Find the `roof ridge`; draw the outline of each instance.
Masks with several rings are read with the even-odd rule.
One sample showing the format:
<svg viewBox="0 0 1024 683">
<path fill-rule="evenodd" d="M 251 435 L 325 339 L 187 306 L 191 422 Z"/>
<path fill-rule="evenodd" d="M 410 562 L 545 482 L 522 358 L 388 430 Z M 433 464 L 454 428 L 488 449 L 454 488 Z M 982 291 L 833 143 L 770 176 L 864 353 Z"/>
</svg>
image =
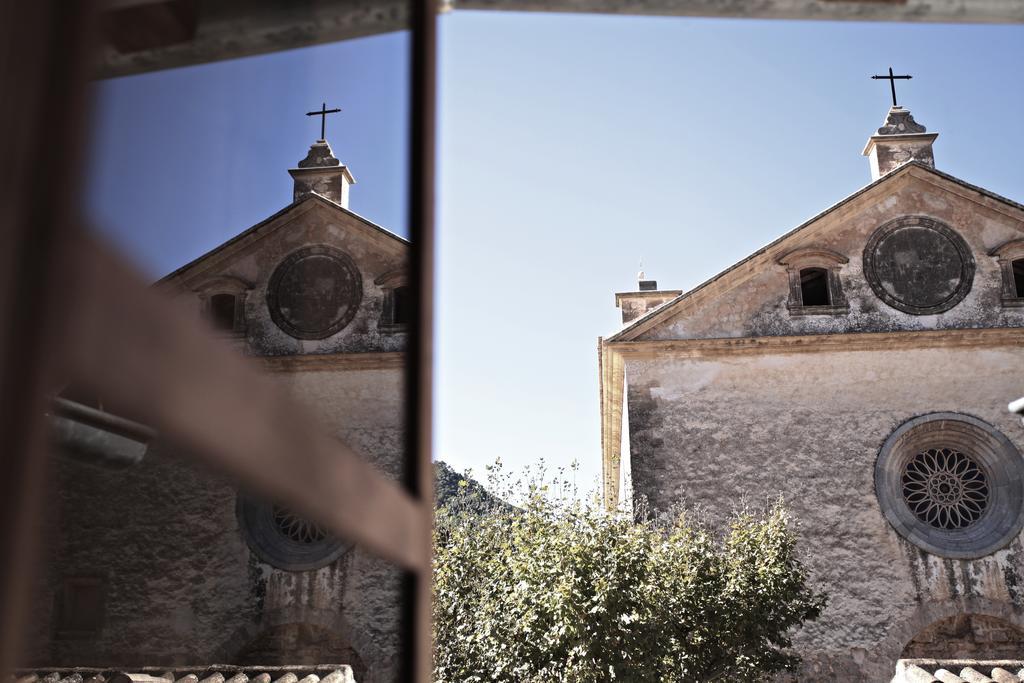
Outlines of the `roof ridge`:
<svg viewBox="0 0 1024 683">
<path fill-rule="evenodd" d="M 153 284 L 157 285 L 167 282 L 205 259 L 238 242 L 247 236 L 292 210 L 307 202 L 314 201 L 319 201 L 329 207 L 343 212 L 353 217 L 385 235 L 407 245 L 411 244 L 409 240 L 377 224 L 365 217 L 315 192 L 311 192 L 294 201 L 267 217 L 245 229 L 241 232 L 196 257 L 156 280 Z"/>
</svg>

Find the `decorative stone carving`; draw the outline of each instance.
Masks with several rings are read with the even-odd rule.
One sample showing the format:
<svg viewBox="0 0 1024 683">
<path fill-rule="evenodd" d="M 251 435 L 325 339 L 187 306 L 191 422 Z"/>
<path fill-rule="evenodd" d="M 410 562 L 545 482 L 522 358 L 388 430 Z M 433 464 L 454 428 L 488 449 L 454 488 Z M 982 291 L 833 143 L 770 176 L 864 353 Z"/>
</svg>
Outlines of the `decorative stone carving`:
<svg viewBox="0 0 1024 683">
<path fill-rule="evenodd" d="M 271 277 L 267 292 L 267 301 L 272 320 L 286 333 L 300 339 L 321 339 L 333 335 L 348 325 L 357 311 L 362 298 L 362 280 L 358 269 L 350 257 L 339 250 L 323 245 L 304 248 L 289 255 L 277 268 Z"/>
<path fill-rule="evenodd" d="M 237 514 L 240 526 L 252 550 L 264 561 L 278 568 L 291 571 L 302 571 L 322 567 L 334 561 L 351 548 L 350 543 L 334 537 L 321 527 L 286 508 L 239 495 L 237 505 Z"/>
<path fill-rule="evenodd" d="M 863 259 L 865 277 L 876 295 L 888 305 L 898 310 L 915 315 L 927 315 L 941 313 L 956 306 L 971 289 L 975 268 L 975 262 L 968 246 L 961 236 L 948 226 L 934 219 L 923 216 L 904 216 L 888 222 L 875 231 L 866 244 Z"/>
<path fill-rule="evenodd" d="M 913 117 L 910 111 L 899 107 L 893 107 L 890 110 L 882 127 L 877 130 L 877 135 L 896 135 L 918 133 L 926 133 L 926 127 L 916 122 Z"/>
<path fill-rule="evenodd" d="M 333 154 L 332 150 L 326 141 L 316 141 L 310 148 L 305 158 L 297 163 L 299 168 L 321 167 L 340 166 L 340 161 Z"/>
<path fill-rule="evenodd" d="M 884 442 L 875 465 L 875 488 L 882 512 L 897 533 L 929 553 L 955 559 L 974 559 L 999 550 L 1019 534 L 1024 523 L 1024 461 L 1012 443 L 994 427 L 974 417 L 956 413 L 933 413 L 912 419 L 897 428 Z"/>
</svg>

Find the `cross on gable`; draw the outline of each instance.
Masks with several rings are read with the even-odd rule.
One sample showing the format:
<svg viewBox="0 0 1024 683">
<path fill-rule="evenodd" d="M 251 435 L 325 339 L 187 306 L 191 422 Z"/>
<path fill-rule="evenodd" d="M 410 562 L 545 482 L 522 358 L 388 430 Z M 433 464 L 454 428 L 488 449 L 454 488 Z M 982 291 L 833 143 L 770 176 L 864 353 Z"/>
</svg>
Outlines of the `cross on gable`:
<svg viewBox="0 0 1024 683">
<path fill-rule="evenodd" d="M 891 88 L 892 100 L 892 107 L 898 107 L 897 103 L 895 87 L 895 80 L 908 80 L 913 77 L 910 75 L 894 75 L 892 67 L 889 67 L 888 71 L 888 75 L 874 75 L 870 77 L 874 80 L 889 80 Z"/>
<path fill-rule="evenodd" d="M 342 112 L 340 108 L 336 108 L 328 110 L 325 103 L 322 103 L 322 108 L 318 111 L 306 112 L 307 116 L 321 116 L 321 131 L 320 140 L 325 140 L 325 128 L 326 114 Z"/>
</svg>

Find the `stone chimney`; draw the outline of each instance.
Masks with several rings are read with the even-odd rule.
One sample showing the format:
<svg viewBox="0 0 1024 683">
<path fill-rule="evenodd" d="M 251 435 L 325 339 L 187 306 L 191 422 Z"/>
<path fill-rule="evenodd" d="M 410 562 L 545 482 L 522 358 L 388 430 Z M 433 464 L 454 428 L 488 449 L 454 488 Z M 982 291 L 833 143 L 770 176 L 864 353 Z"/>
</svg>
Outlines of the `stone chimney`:
<svg viewBox="0 0 1024 683">
<path fill-rule="evenodd" d="M 294 189 L 293 202 L 311 193 L 315 193 L 340 205 L 344 208 L 348 208 L 349 200 L 349 187 L 356 182 L 347 167 L 336 158 L 326 140 L 320 139 L 311 146 L 306 158 L 298 162 L 298 167 L 289 169 L 289 174 L 294 178 Z"/>
<path fill-rule="evenodd" d="M 638 291 L 615 293 L 616 307 L 621 309 L 622 321 L 624 325 L 638 318 L 653 309 L 673 299 L 682 294 L 682 290 L 674 290 L 658 291 L 656 280 L 648 280 L 643 270 L 638 275 Z"/>
<path fill-rule="evenodd" d="M 932 144 L 939 134 L 926 132 L 926 128 L 915 121 L 909 110 L 899 106 L 893 106 L 889 111 L 884 124 L 869 139 L 862 154 L 869 157 L 873 181 L 911 161 L 917 161 L 935 168 Z"/>
</svg>

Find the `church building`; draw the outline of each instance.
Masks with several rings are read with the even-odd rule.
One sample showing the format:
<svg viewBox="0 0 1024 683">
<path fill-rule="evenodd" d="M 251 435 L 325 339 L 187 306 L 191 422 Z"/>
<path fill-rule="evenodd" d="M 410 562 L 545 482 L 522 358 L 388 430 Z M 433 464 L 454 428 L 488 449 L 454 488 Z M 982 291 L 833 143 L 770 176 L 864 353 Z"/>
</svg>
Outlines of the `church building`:
<svg viewBox="0 0 1024 683">
<path fill-rule="evenodd" d="M 599 342 L 604 500 L 610 508 L 621 504 L 626 485 L 656 511 L 678 503 L 701 507 L 712 522 L 722 522 L 743 505 L 758 508 L 782 496 L 799 525 L 800 543 L 814 583 L 830 595 L 826 611 L 796 634 L 796 647 L 805 660 L 800 681 L 1016 680 L 1024 658 L 1024 429 L 1006 405 L 1024 392 L 1024 206 L 937 169 L 932 149 L 937 137 L 894 101 L 890 111 L 864 148 L 872 182 L 690 291 L 663 290 L 642 275 L 638 290 L 615 294 L 624 327 Z"/>
<path fill-rule="evenodd" d="M 49 556 L 43 561 L 30 662 L 60 668 L 27 673 L 26 677 L 101 681 L 113 672 L 141 672 L 161 681 L 295 683 L 391 682 L 398 679 L 401 571 L 280 506 L 237 489 L 229 480 L 207 471 L 146 428 L 105 412 L 101 402 L 66 394 L 58 399 L 52 420 L 62 449 L 79 457 L 56 461 L 48 533 Z M 402 476 L 404 440 L 403 362 L 409 316 L 408 241 L 348 209 L 353 173 L 335 157 L 326 139 L 318 139 L 290 173 L 294 183 L 293 203 L 162 279 L 156 285 L 206 319 L 223 341 L 249 357 L 317 415 L 343 441 L 392 478 Z"/>
</svg>

